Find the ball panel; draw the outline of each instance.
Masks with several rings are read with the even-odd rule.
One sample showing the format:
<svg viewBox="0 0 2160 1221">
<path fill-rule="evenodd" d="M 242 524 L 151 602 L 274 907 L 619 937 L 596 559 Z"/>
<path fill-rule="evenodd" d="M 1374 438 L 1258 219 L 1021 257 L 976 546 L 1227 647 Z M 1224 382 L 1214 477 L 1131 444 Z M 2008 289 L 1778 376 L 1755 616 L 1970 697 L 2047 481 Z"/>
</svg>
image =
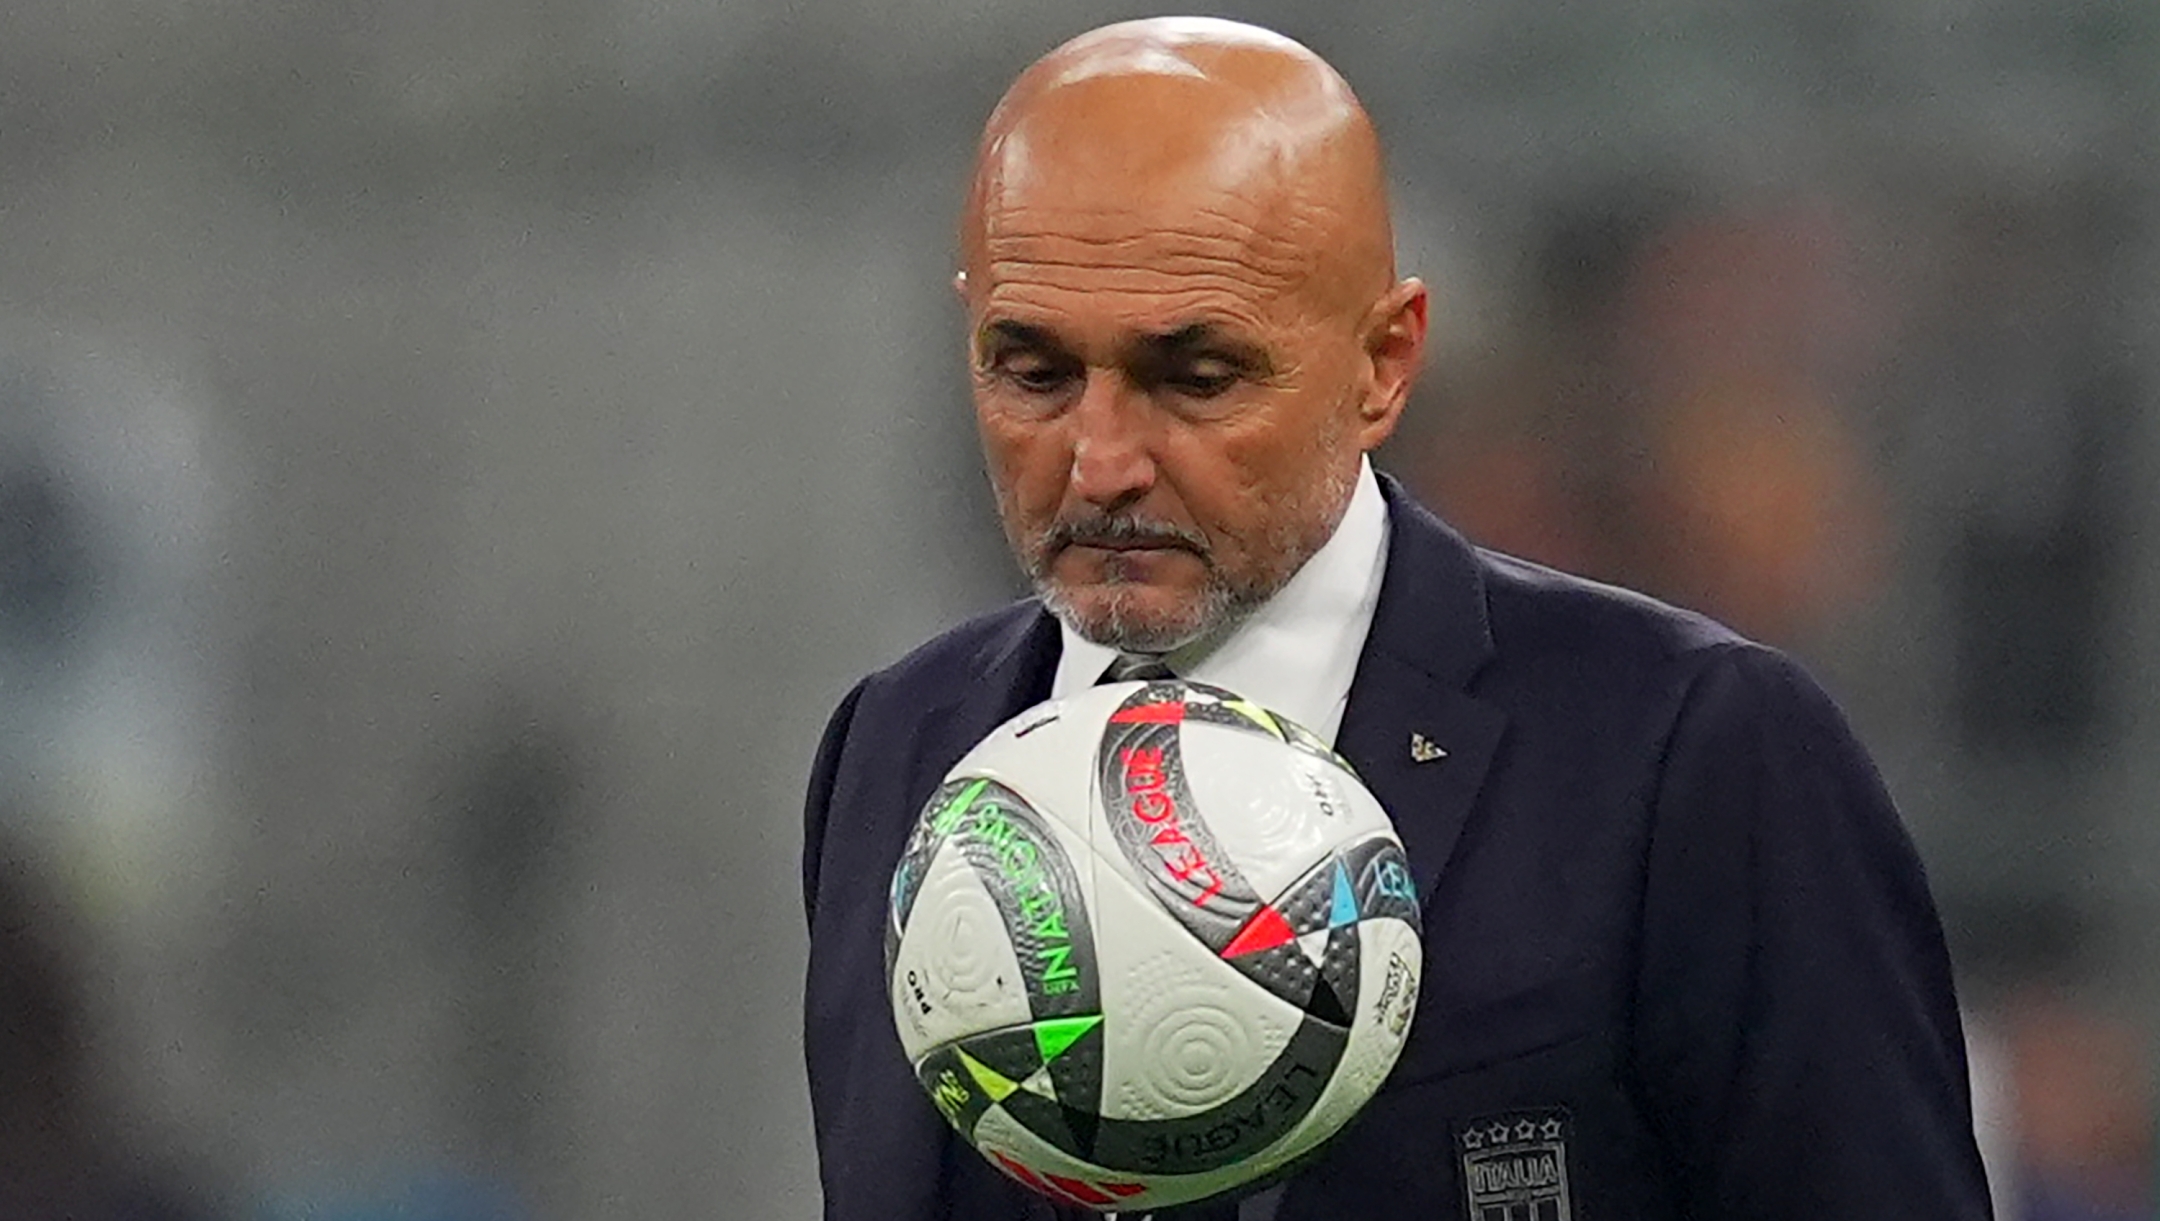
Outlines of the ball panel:
<svg viewBox="0 0 2160 1221">
<path fill-rule="evenodd" d="M 965 1137 L 987 1109 L 1001 1104 L 1013 1112 L 1031 1104 L 1030 1094 L 1051 1105 L 1055 1123 L 1044 1130 L 1046 1137 L 1076 1156 L 1083 1156 L 1093 1137 L 1055 1114 L 1058 1109 L 1093 1116 L 1099 1109 L 1103 1038 L 1101 1016 L 1046 1019 L 975 1034 L 932 1048 L 915 1062 L 916 1074 L 946 1117 Z"/>
<path fill-rule="evenodd" d="M 977 1125 L 996 1103 L 1000 1094 L 994 1082 L 979 1076 L 966 1061 L 957 1045 L 948 1044 L 932 1050 L 915 1064 L 916 1075 L 936 1109 L 965 1140 L 977 1142 Z"/>
<path fill-rule="evenodd" d="M 1260 906 L 1260 896 L 1246 880 L 1199 813 L 1187 777 L 1181 730 L 1187 705 L 1177 699 L 1178 683 L 1140 685 L 1110 713 L 1097 750 L 1095 805 L 1110 830 L 1110 840 L 1167 911 L 1212 950 L 1222 951 Z"/>
<path fill-rule="evenodd" d="M 1298 1024 L 1281 1052 L 1243 1089 L 1214 1108 L 1184 1117 L 1152 1120 L 1102 1119 L 1090 1161 L 1107 1169 L 1142 1174 L 1190 1175 L 1239 1166 L 1247 1179 L 1301 1151 L 1304 1145 L 1283 1140 L 1299 1129 L 1330 1079 L 1347 1043 L 1347 1031 L 1308 1018 Z"/>
<path fill-rule="evenodd" d="M 1039 1022 L 1033 1030 L 1046 1067 L 1035 1077 L 1040 1092 L 1063 1105 L 1093 1114 L 1101 1110 L 1107 1040 L 1102 1017 L 1097 1016 Z"/>
<path fill-rule="evenodd" d="M 904 1047 L 912 1058 L 945 1041 L 1038 1018 L 1100 1013 L 1099 984 L 1086 892 L 1069 856 L 1067 838 L 1014 789 L 986 778 L 961 776 L 941 787 L 929 803 L 894 878 L 889 974 Z"/>
<path fill-rule="evenodd" d="M 1268 905 L 1261 915 L 1276 914 L 1273 930 L 1255 938 L 1255 927 L 1246 929 L 1224 954 L 1230 965 L 1255 983 L 1308 1014 L 1347 1027 L 1356 1001 L 1355 939 L 1347 934 L 1361 917 L 1355 898 L 1355 857 L 1330 852 Z"/>
<path fill-rule="evenodd" d="M 1280 741 L 1201 722 L 1182 728 L 1181 755 L 1191 790 L 1200 795 L 1198 813 L 1223 851 L 1261 897 L 1278 895 L 1308 870 L 1313 860 L 1350 835 L 1374 829 L 1352 825 L 1352 808 L 1334 767 L 1313 758 L 1286 753 Z"/>
<path fill-rule="evenodd" d="M 975 1129 L 975 1146 L 1002 1172 L 1060 1204 L 1134 1215 L 1222 1195 L 1252 1181 L 1252 1174 L 1244 1166 L 1180 1175 L 1117 1171 L 1069 1155 L 1024 1126 L 1003 1106 L 989 1109 Z"/>
<path fill-rule="evenodd" d="M 1331 1135 L 1359 1111 L 1383 1083 L 1400 1056 L 1416 1006 L 1422 974 L 1422 950 L 1418 930 L 1393 918 L 1364 921 L 1356 930 L 1360 944 L 1360 994 L 1363 999 L 1350 1029 L 1348 1042 L 1332 1080 L 1306 1120 L 1311 1129 Z"/>
<path fill-rule="evenodd" d="M 1113 1208 L 1140 1210 L 1156 1205 L 1161 1199 L 1154 1183 L 1140 1176 L 1112 1174 L 1053 1145 L 1001 1107 L 988 1112 L 975 1129 L 975 1146 L 1002 1172 L 1058 1203 L 1106 1210 Z"/>
<path fill-rule="evenodd" d="M 922 896 L 894 951 L 890 980 L 902 1047 L 912 1059 L 930 1048 L 980 1030 L 1026 1022 L 1032 1015 L 1024 977 L 1002 911 L 963 852 L 953 848 L 933 855 L 917 888 Z"/>
<path fill-rule="evenodd" d="M 1296 1007 L 1253 988 L 1237 971 L 1197 942 L 1145 886 L 1132 879 L 1124 861 L 1098 857 L 1093 886 L 1096 926 L 1103 945 L 1117 947 L 1115 961 L 1104 972 L 1102 1000 L 1106 1020 L 1105 1081 L 1116 1084 L 1104 1099 L 1106 1113 L 1121 1120 L 1187 1117 L 1236 1095 L 1282 1050 L 1300 1018 Z M 1203 1020 L 1220 1029 L 1218 1045 L 1243 1047 L 1247 1056 L 1235 1065 L 1224 1061 L 1219 1071 L 1232 1074 L 1203 1091 L 1200 1064 L 1189 1059 L 1176 1069 L 1153 1059 L 1189 1014 L 1222 1014 Z M 1185 1054 L 1199 1057 L 1211 1036 L 1195 1030 Z"/>
<path fill-rule="evenodd" d="M 1249 1162 L 1292 1131 L 1318 1097 L 1346 1041 L 1346 1032 L 1310 1020 L 1295 1006 L 1255 985 L 1232 965 L 1195 944 L 1148 890 L 1132 883 L 1117 862 L 1105 861 L 1096 874 L 1095 913 L 1103 945 L 1117 948 L 1119 964 L 1103 975 L 1105 1049 L 1103 1118 L 1085 1155 L 1095 1167 L 1143 1177 L 1205 1175 Z"/>
<path fill-rule="evenodd" d="M 1366 919 L 1395 919 L 1413 929 L 1422 929 L 1422 915 L 1407 857 L 1391 833 L 1386 839 L 1376 838 L 1351 847 L 1345 854 L 1352 865 L 1356 898 L 1361 916 Z"/>
<path fill-rule="evenodd" d="M 1211 1110 L 1239 1094 L 1254 1079 L 1255 1071 L 1279 1055 L 1298 1019 L 1295 1009 L 1255 997 L 1250 985 L 1216 965 L 1172 949 L 1141 958 L 1120 974 L 1122 996 L 1114 994 L 1109 1007 L 1120 1016 L 1110 1035 L 1106 1064 L 1118 1086 L 1112 1117 L 1150 1120 L 1183 1118 Z"/>
<path fill-rule="evenodd" d="M 1095 745 L 1100 735 L 1102 711 L 1112 703 L 1101 689 L 1094 689 L 1037 705 L 999 727 L 969 751 L 948 773 L 948 778 L 967 776 L 989 778 L 1022 795 L 1033 809 L 1086 839 L 1090 817 L 1089 798 Z"/>
</svg>

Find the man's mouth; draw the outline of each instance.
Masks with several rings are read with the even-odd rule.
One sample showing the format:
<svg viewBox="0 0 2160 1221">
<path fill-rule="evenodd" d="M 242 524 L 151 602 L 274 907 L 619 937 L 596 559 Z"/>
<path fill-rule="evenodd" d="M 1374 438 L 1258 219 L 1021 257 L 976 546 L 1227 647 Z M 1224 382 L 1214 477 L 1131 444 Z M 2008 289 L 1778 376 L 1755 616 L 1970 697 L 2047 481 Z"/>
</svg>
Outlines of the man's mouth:
<svg viewBox="0 0 2160 1221">
<path fill-rule="evenodd" d="M 1114 552 L 1163 551 L 1175 550 L 1193 552 L 1194 548 L 1185 540 L 1174 537 L 1156 537 L 1152 538 L 1075 538 L 1064 545 Z"/>
<path fill-rule="evenodd" d="M 1048 535 L 1049 553 L 1053 555 L 1075 546 L 1105 553 L 1184 552 L 1204 559 L 1207 554 L 1205 539 L 1197 534 L 1161 523 L 1145 523 L 1128 519 L 1109 518 L 1063 523 L 1052 527 Z"/>
</svg>

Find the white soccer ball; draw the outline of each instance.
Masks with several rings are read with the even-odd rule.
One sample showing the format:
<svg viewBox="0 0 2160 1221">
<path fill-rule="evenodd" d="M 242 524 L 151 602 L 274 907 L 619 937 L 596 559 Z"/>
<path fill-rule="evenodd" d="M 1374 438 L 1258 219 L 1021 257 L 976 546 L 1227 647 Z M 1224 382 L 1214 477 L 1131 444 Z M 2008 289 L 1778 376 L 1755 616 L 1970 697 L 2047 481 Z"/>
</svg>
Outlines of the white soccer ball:
<svg viewBox="0 0 2160 1221">
<path fill-rule="evenodd" d="M 926 805 L 892 879 L 886 967 L 899 1039 L 931 1099 L 962 1136 L 1005 1173 L 1062 1203 L 1135 1213 L 1229 1193 L 1263 1179 L 1319 1146 L 1371 1098 L 1399 1056 L 1415 1006 L 1422 964 L 1419 912 L 1403 850 L 1384 811 L 1343 760 L 1306 730 L 1221 688 L 1173 680 L 1108 684 L 1034 707 L 991 733 L 954 767 Z"/>
</svg>

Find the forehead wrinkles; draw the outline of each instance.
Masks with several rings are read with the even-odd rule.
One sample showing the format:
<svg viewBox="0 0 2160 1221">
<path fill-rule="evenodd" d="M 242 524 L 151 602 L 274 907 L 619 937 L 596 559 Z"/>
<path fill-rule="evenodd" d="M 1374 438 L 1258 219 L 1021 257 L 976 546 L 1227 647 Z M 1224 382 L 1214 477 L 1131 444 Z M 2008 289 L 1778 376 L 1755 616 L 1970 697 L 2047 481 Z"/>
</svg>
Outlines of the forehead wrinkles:
<svg viewBox="0 0 2160 1221">
<path fill-rule="evenodd" d="M 1128 209 L 1022 205 L 995 209 L 986 219 L 982 248 L 994 288 L 1014 281 L 1080 289 L 1125 290 L 1156 293 L 1218 291 L 1255 303 L 1289 297 L 1312 277 L 1318 258 L 1314 243 L 1304 239 L 1311 226 L 1303 208 L 1283 208 L 1264 225 L 1250 220 L 1251 209 L 1202 206 L 1188 208 L 1177 218 L 1151 224 Z"/>
</svg>

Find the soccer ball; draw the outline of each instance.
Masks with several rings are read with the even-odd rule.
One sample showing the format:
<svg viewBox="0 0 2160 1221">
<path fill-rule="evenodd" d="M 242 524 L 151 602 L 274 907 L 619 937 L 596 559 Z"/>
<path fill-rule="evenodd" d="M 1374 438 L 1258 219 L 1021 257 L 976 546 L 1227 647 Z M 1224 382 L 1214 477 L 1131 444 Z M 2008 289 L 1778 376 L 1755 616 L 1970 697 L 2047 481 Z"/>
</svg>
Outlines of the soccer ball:
<svg viewBox="0 0 2160 1221">
<path fill-rule="evenodd" d="M 1005 1173 L 1062 1203 L 1139 1212 L 1252 1187 L 1319 1146 L 1369 1101 L 1399 1056 L 1415 1005 L 1422 965 L 1419 910 L 1402 848 L 1383 810 L 1342 759 L 1305 729 L 1218 687 L 1173 680 L 1108 684 L 1034 707 L 995 730 L 955 766 L 925 806 L 892 879 L 885 966 L 900 1041 L 930 1099 L 962 1136 Z"/>
</svg>

